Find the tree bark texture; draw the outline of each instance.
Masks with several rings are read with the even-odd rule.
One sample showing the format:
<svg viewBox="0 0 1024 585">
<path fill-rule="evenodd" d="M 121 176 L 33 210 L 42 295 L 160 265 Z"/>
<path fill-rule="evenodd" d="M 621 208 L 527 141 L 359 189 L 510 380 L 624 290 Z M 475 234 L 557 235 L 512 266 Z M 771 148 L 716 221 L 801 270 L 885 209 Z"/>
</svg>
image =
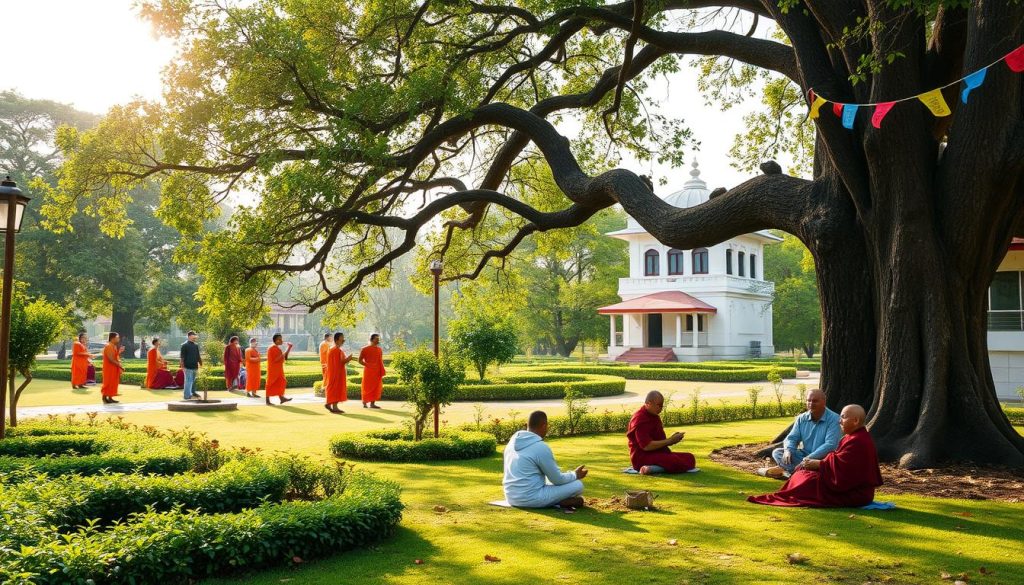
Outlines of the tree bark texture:
<svg viewBox="0 0 1024 585">
<path fill-rule="evenodd" d="M 111 331 L 116 332 L 120 335 L 121 341 L 121 345 L 125 348 L 121 359 L 133 358 L 138 347 L 135 343 L 134 334 L 134 329 L 136 309 L 129 307 L 114 307 L 112 311 Z"/>
</svg>

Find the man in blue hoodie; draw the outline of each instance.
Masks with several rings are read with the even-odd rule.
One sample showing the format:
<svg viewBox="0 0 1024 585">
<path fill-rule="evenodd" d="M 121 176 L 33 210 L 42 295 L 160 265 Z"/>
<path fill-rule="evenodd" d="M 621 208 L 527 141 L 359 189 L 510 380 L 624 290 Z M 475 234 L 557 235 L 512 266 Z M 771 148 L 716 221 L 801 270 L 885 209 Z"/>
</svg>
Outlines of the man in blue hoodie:
<svg viewBox="0 0 1024 585">
<path fill-rule="evenodd" d="M 504 470 L 503 487 L 506 499 L 511 506 L 526 508 L 543 508 L 558 505 L 564 507 L 582 507 L 583 478 L 589 473 L 585 466 L 580 466 L 573 471 L 562 473 L 555 461 L 551 449 L 543 440 L 548 430 L 547 415 L 541 411 L 534 411 L 529 417 L 527 430 L 517 431 L 511 438 L 504 452 Z"/>
</svg>

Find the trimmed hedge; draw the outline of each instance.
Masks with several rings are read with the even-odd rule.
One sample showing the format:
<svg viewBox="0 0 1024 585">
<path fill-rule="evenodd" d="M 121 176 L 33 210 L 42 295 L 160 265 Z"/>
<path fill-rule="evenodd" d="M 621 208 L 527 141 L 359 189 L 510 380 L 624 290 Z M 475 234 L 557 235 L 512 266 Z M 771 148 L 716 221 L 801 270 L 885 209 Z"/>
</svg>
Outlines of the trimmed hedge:
<svg viewBox="0 0 1024 585">
<path fill-rule="evenodd" d="M 536 373 L 518 373 L 490 381 L 484 384 L 476 383 L 463 384 L 458 390 L 455 401 L 494 401 L 560 399 L 564 398 L 566 389 L 572 389 L 590 397 L 619 395 L 625 391 L 625 381 L 621 376 L 580 373 L 559 374 L 545 371 Z M 407 396 L 403 385 L 384 383 L 381 400 L 405 401 Z M 349 378 L 348 383 L 348 400 L 361 401 L 361 390 L 356 380 Z M 320 381 L 313 383 L 315 396 L 324 396 Z"/>
<path fill-rule="evenodd" d="M 1024 408 L 1020 407 L 1004 407 L 1003 410 L 1009 420 L 1013 425 L 1024 426 Z"/>
<path fill-rule="evenodd" d="M 180 473 L 191 469 L 193 461 L 189 451 L 166 440 L 136 431 L 121 431 L 108 427 L 81 425 L 61 425 L 46 423 L 29 422 L 10 429 L 8 438 L 0 442 L 0 474 L 23 470 L 55 476 L 69 474 L 96 475 L 109 472 L 130 473 L 147 473 L 165 475 Z"/>
<path fill-rule="evenodd" d="M 362 460 L 407 462 L 414 461 L 457 460 L 479 458 L 494 455 L 496 448 L 496 438 L 488 432 L 464 431 L 445 431 L 440 438 L 426 437 L 419 441 L 414 441 L 410 432 L 398 429 L 362 432 L 344 433 L 333 436 L 330 441 L 331 452 L 337 457 L 349 457 Z"/>
<path fill-rule="evenodd" d="M 716 406 L 703 404 L 696 408 L 674 408 L 665 410 L 661 415 L 665 427 L 778 417 L 782 416 L 791 417 L 805 411 L 805 404 L 796 400 L 782 403 L 781 414 L 777 403 L 758 404 L 755 414 L 749 404 L 729 404 Z M 631 411 L 617 412 L 606 410 L 600 413 L 583 414 L 572 419 L 567 416 L 552 416 L 548 418 L 548 437 L 563 437 L 612 432 L 624 433 L 633 414 Z M 473 423 L 463 425 L 459 428 L 465 431 L 488 432 L 500 443 L 507 443 L 513 433 L 526 427 L 522 421 L 493 419 L 489 422 L 482 423 L 478 426 Z"/>
<path fill-rule="evenodd" d="M 94 583 L 189 583 L 204 578 L 292 562 L 293 558 L 311 559 L 370 544 L 393 533 L 403 510 L 398 486 L 340 465 L 328 465 L 290 456 L 268 458 L 245 451 L 220 453 L 216 442 L 190 432 L 173 432 L 165 436 L 149 428 L 144 433 L 120 423 L 101 425 L 49 422 L 18 427 L 19 439 L 46 439 L 49 451 L 58 451 L 78 441 L 119 433 L 132 442 L 138 434 L 172 444 L 186 445 L 197 466 L 210 466 L 207 473 L 192 471 L 172 476 L 117 474 L 90 477 L 73 475 L 51 478 L 26 471 L 0 475 L 6 483 L 0 490 L 0 580 L 9 584 Z M 23 441 L 12 452 L 31 450 L 32 443 Z M 66 454 L 53 459 L 80 459 Z"/>
<path fill-rule="evenodd" d="M 723 382 L 742 382 L 765 381 L 770 368 L 728 369 L 717 370 L 697 369 L 691 369 L 680 366 L 657 368 L 659 367 L 586 366 L 545 366 L 544 371 L 555 372 L 593 374 L 601 374 L 610 375 L 627 379 L 650 380 L 680 381 Z M 784 377 L 795 377 L 795 370 L 779 367 L 778 372 Z"/>
</svg>

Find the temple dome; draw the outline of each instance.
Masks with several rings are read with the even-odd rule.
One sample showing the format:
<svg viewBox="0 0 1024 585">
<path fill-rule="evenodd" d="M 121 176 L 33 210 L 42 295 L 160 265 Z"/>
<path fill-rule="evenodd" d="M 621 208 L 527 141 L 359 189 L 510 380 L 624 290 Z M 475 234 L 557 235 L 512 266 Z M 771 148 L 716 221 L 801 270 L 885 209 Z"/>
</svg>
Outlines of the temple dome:
<svg viewBox="0 0 1024 585">
<path fill-rule="evenodd" d="M 665 197 L 664 200 L 671 205 L 681 208 L 687 208 L 702 204 L 709 200 L 710 193 L 705 182 L 700 179 L 700 171 L 698 167 L 698 163 L 695 159 L 692 164 L 692 169 L 690 173 L 691 178 L 684 184 L 682 189 L 671 194 Z"/>
</svg>

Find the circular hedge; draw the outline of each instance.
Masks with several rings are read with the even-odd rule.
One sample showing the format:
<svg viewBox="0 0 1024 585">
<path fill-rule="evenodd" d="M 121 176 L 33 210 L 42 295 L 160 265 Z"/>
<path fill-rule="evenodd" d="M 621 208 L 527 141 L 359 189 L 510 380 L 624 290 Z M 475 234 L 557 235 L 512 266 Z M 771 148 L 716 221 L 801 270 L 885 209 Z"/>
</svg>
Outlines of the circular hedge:
<svg viewBox="0 0 1024 585">
<path fill-rule="evenodd" d="M 414 441 L 411 433 L 401 429 L 393 429 L 337 434 L 330 439 L 330 448 L 334 456 L 374 461 L 389 461 L 400 462 L 471 459 L 492 456 L 496 450 L 496 440 L 493 434 L 473 431 L 444 431 L 440 438 L 426 437 L 419 441 Z"/>
<path fill-rule="evenodd" d="M 135 433 L 183 450 L 197 463 L 192 469 L 169 475 L 108 473 L 87 476 L 71 474 L 56 477 L 21 471 L 0 473 L 0 575 L 17 576 L 11 583 L 186 583 L 217 575 L 226 575 L 328 555 L 368 545 L 392 534 L 402 515 L 398 485 L 346 467 L 315 462 L 307 458 L 226 451 L 204 437 L 188 432 L 162 434 L 84 424 L 26 424 L 16 429 L 22 437 L 66 438 L 64 443 L 36 441 L 37 449 L 50 451 L 48 460 L 79 459 L 76 449 L 90 448 L 86 436 L 121 433 L 130 443 Z M 24 442 L 8 451 L 25 452 Z"/>
</svg>

